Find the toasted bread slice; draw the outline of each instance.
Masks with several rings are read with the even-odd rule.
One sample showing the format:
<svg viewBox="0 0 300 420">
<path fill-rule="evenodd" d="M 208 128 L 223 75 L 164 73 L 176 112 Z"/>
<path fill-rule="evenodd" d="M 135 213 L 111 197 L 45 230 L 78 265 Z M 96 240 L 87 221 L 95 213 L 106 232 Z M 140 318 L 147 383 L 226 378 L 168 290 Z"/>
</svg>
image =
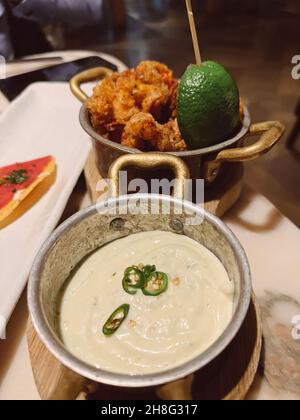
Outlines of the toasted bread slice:
<svg viewBox="0 0 300 420">
<path fill-rule="evenodd" d="M 2 224 L 31 193 L 33 190 L 47 178 L 52 176 L 56 170 L 56 164 L 54 158 L 50 156 L 49 156 L 27 162 L 19 163 L 1 168 L 0 169 L 0 223 Z"/>
</svg>

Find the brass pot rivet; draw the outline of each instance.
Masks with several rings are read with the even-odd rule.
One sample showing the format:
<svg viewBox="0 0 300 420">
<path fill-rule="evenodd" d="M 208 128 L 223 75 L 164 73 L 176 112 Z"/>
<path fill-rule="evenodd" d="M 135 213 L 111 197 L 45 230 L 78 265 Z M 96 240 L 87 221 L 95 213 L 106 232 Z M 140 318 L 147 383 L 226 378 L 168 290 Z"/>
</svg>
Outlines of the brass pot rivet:
<svg viewBox="0 0 300 420">
<path fill-rule="evenodd" d="M 125 224 L 125 220 L 124 220 L 121 218 L 117 218 L 113 220 L 112 220 L 110 224 L 110 229 L 115 230 L 115 231 L 122 230 L 124 228 Z"/>
<path fill-rule="evenodd" d="M 170 222 L 170 228 L 176 232 L 183 232 L 184 228 L 183 223 L 178 219 L 172 219 Z"/>
</svg>

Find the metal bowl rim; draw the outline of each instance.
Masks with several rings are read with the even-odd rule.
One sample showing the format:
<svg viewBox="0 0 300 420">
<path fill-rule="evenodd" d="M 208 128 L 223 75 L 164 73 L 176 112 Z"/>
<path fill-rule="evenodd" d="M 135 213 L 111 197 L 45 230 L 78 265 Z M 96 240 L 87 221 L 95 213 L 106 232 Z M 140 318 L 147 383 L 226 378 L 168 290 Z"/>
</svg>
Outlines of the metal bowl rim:
<svg viewBox="0 0 300 420">
<path fill-rule="evenodd" d="M 213 146 L 205 148 L 194 150 L 178 152 L 167 152 L 173 155 L 184 158 L 195 156 L 202 156 L 217 152 L 227 148 L 233 145 L 244 137 L 249 131 L 251 123 L 251 117 L 248 108 L 244 106 L 244 117 L 240 131 L 232 138 L 228 140 L 219 143 Z M 142 153 L 142 151 L 134 148 L 130 148 L 117 143 L 107 139 L 96 132 L 91 123 L 89 113 L 86 104 L 83 104 L 81 108 L 79 117 L 80 123 L 85 132 L 93 139 L 106 147 L 110 146 L 111 148 L 119 150 L 120 152 L 133 154 L 134 153 Z"/>
</svg>

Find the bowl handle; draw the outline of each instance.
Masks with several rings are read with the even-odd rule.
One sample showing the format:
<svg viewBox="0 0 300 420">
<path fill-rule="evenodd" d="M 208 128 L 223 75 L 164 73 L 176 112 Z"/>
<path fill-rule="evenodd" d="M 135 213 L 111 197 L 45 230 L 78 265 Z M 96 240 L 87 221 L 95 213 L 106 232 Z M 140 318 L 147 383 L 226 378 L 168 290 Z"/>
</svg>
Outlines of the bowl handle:
<svg viewBox="0 0 300 420">
<path fill-rule="evenodd" d="M 88 99 L 87 94 L 82 90 L 81 85 L 85 83 L 101 80 L 105 78 L 110 76 L 113 72 L 113 71 L 107 68 L 103 67 L 98 67 L 96 68 L 88 69 L 78 74 L 71 78 L 70 83 L 70 87 L 72 92 L 77 99 L 83 103 Z"/>
<path fill-rule="evenodd" d="M 261 134 L 259 140 L 255 143 L 249 146 L 236 148 L 225 149 L 218 153 L 214 159 L 206 162 L 204 172 L 205 180 L 212 183 L 218 175 L 221 164 L 227 162 L 240 162 L 252 160 L 270 151 L 278 142 L 281 138 L 285 130 L 285 126 L 281 123 L 277 121 L 270 121 L 268 122 L 256 123 L 251 125 L 249 131 L 249 135 L 254 135 Z"/>
<path fill-rule="evenodd" d="M 139 153 L 135 154 L 127 154 L 120 157 L 111 165 L 108 176 L 111 181 L 111 195 L 116 198 L 120 193 L 120 183 L 119 174 L 122 168 L 130 166 L 146 169 L 150 169 L 162 167 L 167 167 L 172 169 L 176 177 L 176 180 L 174 188 L 174 196 L 180 199 L 184 199 L 185 182 L 190 176 L 189 170 L 186 164 L 178 157 L 165 153 Z"/>
</svg>

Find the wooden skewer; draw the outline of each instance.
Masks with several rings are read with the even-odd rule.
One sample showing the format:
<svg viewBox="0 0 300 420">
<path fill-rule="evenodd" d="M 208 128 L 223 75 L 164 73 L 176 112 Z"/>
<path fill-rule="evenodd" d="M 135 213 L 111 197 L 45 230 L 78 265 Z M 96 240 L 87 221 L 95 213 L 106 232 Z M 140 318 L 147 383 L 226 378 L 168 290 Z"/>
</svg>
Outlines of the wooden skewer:
<svg viewBox="0 0 300 420">
<path fill-rule="evenodd" d="M 186 0 L 186 3 L 189 21 L 192 37 L 195 54 L 196 62 L 197 65 L 201 65 L 202 61 L 201 56 L 199 44 L 197 33 L 194 16 L 192 7 L 191 0 Z"/>
</svg>

